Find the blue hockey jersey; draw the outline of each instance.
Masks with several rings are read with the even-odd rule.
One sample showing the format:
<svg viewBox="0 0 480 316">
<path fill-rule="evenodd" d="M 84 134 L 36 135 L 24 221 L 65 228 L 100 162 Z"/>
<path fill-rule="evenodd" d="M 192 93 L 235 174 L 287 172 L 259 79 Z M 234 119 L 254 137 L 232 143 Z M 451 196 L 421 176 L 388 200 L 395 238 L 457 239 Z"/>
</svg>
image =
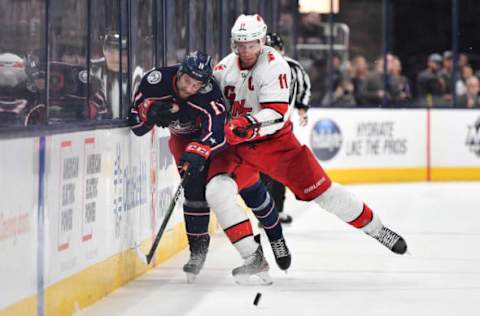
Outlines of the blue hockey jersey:
<svg viewBox="0 0 480 316">
<path fill-rule="evenodd" d="M 164 102 L 178 104 L 179 110 L 168 126 L 171 133 L 185 137 L 209 146 L 213 151 L 217 151 L 225 146 L 224 132 L 223 130 L 227 115 L 226 106 L 221 91 L 216 82 L 212 79 L 209 84 L 200 90 L 199 92 L 185 100 L 178 97 L 175 86 L 177 72 L 180 66 L 178 65 L 153 69 L 146 73 L 142 79 L 135 93 L 133 104 L 129 112 L 129 121 L 133 132 L 139 136 L 143 135 L 152 129 L 153 125 L 146 124 L 140 120 L 138 113 L 138 107 L 145 99 L 150 98 Z"/>
</svg>

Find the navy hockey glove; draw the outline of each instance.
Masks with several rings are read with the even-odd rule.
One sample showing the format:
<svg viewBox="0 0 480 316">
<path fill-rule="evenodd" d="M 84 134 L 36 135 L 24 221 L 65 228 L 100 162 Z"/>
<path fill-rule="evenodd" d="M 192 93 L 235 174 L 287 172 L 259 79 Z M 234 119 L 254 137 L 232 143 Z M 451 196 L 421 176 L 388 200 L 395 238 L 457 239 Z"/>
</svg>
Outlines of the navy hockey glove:
<svg viewBox="0 0 480 316">
<path fill-rule="evenodd" d="M 160 127 L 168 127 L 172 121 L 177 118 L 176 112 L 178 111 L 178 106 L 174 106 L 174 104 L 160 101 L 156 101 L 149 109 L 147 115 L 147 119 L 149 123 L 154 124 Z"/>
<path fill-rule="evenodd" d="M 148 121 L 148 113 L 151 107 L 153 106 L 154 102 L 152 99 L 149 99 L 147 98 L 136 107 L 136 110 L 138 114 L 138 116 L 141 122 L 142 122 L 145 124 L 152 125 L 152 123 Z"/>
<path fill-rule="evenodd" d="M 180 159 L 180 164 L 179 169 L 182 176 L 182 172 L 186 164 L 188 168 L 187 171 L 187 176 L 197 176 L 204 170 L 206 162 L 209 157 L 211 150 L 209 146 L 196 142 L 192 142 L 187 145 L 185 150 Z"/>
</svg>

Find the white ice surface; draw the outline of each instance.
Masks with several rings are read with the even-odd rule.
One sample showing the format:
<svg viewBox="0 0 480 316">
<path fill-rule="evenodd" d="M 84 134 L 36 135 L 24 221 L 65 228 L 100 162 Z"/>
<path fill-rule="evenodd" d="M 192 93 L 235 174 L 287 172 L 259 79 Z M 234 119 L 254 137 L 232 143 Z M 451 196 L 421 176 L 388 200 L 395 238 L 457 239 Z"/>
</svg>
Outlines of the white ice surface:
<svg viewBox="0 0 480 316">
<path fill-rule="evenodd" d="M 240 286 L 235 284 L 230 270 L 241 263 L 240 258 L 221 231 L 214 236 L 205 266 L 194 284 L 186 284 L 182 266 L 189 256 L 185 250 L 161 266 L 116 291 L 96 304 L 75 314 L 85 316 L 116 315 L 120 316 L 201 315 L 243 316 L 252 315 L 327 315 L 331 316 L 356 315 L 409 315 L 435 316 L 452 315 L 480 315 L 480 183 L 426 183 L 347 186 L 379 214 L 385 224 L 403 235 L 407 240 L 411 255 L 399 256 L 392 253 L 371 238 L 351 228 L 316 205 L 295 201 L 290 195 L 285 208 L 294 218 L 293 224 L 284 230 L 292 255 L 292 265 L 287 275 L 277 268 L 265 236 L 262 237 L 274 282 L 273 286 Z M 257 291 L 263 294 L 257 307 L 252 304 Z"/>
</svg>

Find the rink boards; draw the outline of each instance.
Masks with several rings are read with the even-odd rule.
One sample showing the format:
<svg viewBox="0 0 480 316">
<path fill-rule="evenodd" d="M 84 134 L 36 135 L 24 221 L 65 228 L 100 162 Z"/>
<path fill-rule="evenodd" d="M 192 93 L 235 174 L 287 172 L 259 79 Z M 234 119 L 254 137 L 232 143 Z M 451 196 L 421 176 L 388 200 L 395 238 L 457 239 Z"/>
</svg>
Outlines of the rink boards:
<svg viewBox="0 0 480 316">
<path fill-rule="evenodd" d="M 175 163 L 168 149 L 168 132 L 159 130 L 139 138 L 130 133 L 128 127 L 109 130 L 101 130 L 32 138 L 5 140 L 1 141 L 2 154 L 0 158 L 1 171 L 0 230 L 0 249 L 2 256 L 0 263 L 0 315 L 70 315 L 74 310 L 91 304 L 116 288 L 146 271 L 148 267 L 142 264 L 130 248 L 141 242 L 145 252 L 150 245 L 150 241 L 163 219 L 165 211 L 179 181 Z M 186 243 L 180 200 L 157 252 L 156 264 L 184 248 Z"/>
<path fill-rule="evenodd" d="M 0 263 L 0 315 L 70 315 L 75 311 L 94 302 L 147 270 L 130 249 L 136 243 L 142 242 L 145 252 L 163 217 L 163 213 L 179 180 L 174 162 L 168 150 L 168 131 L 158 130 L 140 138 L 132 135 L 128 128 L 118 128 L 39 137 L 1 140 L 0 205 L 0 249 L 2 256 Z M 480 110 L 437 110 L 413 109 L 409 110 L 379 109 L 311 109 L 308 127 L 295 126 L 295 132 L 301 141 L 311 147 L 320 162 L 334 180 L 345 183 L 438 180 L 480 180 Z M 177 206 L 157 255 L 157 264 L 187 246 L 181 210 Z"/>
<path fill-rule="evenodd" d="M 334 180 L 345 183 L 416 181 L 480 180 L 480 110 L 426 109 L 322 109 L 314 108 L 309 111 L 309 124 L 305 127 L 298 126 L 296 114 L 292 118 L 295 126 L 294 130 L 300 141 L 310 147 L 323 166 Z"/>
</svg>

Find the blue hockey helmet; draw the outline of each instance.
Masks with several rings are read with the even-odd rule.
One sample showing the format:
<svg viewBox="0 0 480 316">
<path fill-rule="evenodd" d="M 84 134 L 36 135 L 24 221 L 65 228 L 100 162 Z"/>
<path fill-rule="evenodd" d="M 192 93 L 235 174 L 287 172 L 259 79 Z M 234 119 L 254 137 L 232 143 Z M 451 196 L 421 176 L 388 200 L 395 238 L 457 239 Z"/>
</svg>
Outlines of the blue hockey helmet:
<svg viewBox="0 0 480 316">
<path fill-rule="evenodd" d="M 180 72 L 188 74 L 189 76 L 206 84 L 209 82 L 212 77 L 213 72 L 212 59 L 209 55 L 203 52 L 199 51 L 193 51 L 186 56 L 179 69 Z"/>
</svg>

